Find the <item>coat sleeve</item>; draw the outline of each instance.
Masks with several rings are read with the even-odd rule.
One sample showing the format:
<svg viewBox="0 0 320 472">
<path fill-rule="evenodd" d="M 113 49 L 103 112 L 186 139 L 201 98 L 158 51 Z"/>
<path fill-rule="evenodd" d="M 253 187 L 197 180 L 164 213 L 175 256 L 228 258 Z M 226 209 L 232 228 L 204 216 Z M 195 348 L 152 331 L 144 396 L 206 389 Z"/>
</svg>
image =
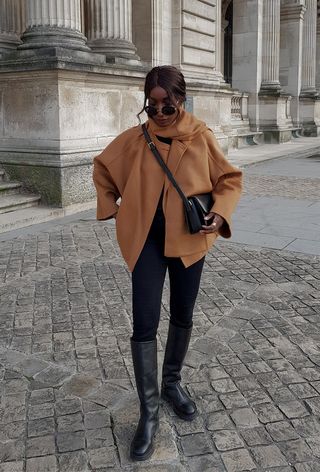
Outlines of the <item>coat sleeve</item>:
<svg viewBox="0 0 320 472">
<path fill-rule="evenodd" d="M 232 166 L 224 156 L 223 152 L 219 144 L 212 131 L 208 129 L 207 134 L 209 153 L 209 158 L 210 176 L 214 186 L 213 191 L 214 204 L 210 211 L 219 214 L 225 220 L 218 232 L 223 238 L 231 238 L 231 216 L 235 209 L 240 198 L 242 190 L 242 173 L 239 168 Z"/>
<path fill-rule="evenodd" d="M 99 156 L 96 156 L 93 161 L 93 181 L 96 189 L 97 197 L 97 220 L 106 220 L 116 216 L 118 211 L 119 207 L 116 202 L 120 196 L 120 193 L 110 173 L 105 165 L 100 161 Z"/>
</svg>

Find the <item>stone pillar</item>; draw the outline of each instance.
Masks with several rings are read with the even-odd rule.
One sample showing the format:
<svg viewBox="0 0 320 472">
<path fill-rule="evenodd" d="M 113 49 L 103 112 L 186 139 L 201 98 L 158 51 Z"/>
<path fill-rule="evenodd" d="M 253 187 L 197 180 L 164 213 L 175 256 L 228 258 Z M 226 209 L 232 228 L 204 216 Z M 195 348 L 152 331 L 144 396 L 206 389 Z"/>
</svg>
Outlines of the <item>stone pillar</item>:
<svg viewBox="0 0 320 472">
<path fill-rule="evenodd" d="M 25 28 L 24 20 L 24 1 L 20 0 L 0 0 L 0 54 L 17 48 L 17 47 L 21 42 L 20 35 Z"/>
<path fill-rule="evenodd" d="M 316 58 L 317 28 L 317 0 L 305 0 L 306 6 L 306 10 L 304 19 L 303 38 L 302 71 L 302 84 L 300 96 L 300 115 L 302 126 L 302 133 L 306 136 L 318 136 L 320 132 L 320 120 L 318 119 L 319 97 L 316 88 Z"/>
<path fill-rule="evenodd" d="M 312 96 L 316 94 L 316 38 L 317 34 L 316 30 L 317 26 L 317 0 L 306 0 L 306 10 L 304 19 L 303 38 L 302 74 L 302 86 L 301 95 L 306 96 Z"/>
<path fill-rule="evenodd" d="M 320 93 L 320 6 L 319 8 L 317 20 L 317 33 L 316 52 L 316 88 L 318 93 Z"/>
<path fill-rule="evenodd" d="M 318 5 L 317 26 L 317 33 L 316 54 L 316 88 L 318 96 L 316 97 L 318 98 L 315 102 L 315 123 L 317 127 L 317 135 L 320 134 L 320 2 Z"/>
<path fill-rule="evenodd" d="M 292 96 L 291 107 L 291 114 L 294 126 L 300 127 L 300 108 L 299 97 L 301 89 L 302 56 L 303 38 L 303 25 L 305 10 L 305 0 L 298 0 L 294 3 L 290 0 L 281 0 L 281 27 L 280 50 L 280 81 L 283 90 Z"/>
<path fill-rule="evenodd" d="M 260 127 L 264 134 L 264 141 L 267 143 L 279 143 L 291 140 L 293 127 L 290 108 L 291 104 L 291 98 L 290 94 L 284 92 L 281 88 L 279 77 L 280 69 L 280 8 L 281 4 L 280 0 L 263 0 L 263 16 L 262 39 L 262 76 L 261 85 L 259 93 Z"/>
<path fill-rule="evenodd" d="M 280 45 L 280 0 L 264 0 L 263 5 L 263 37 L 262 60 L 262 78 L 261 91 L 279 91 L 281 88 L 279 80 L 279 67 Z"/>
<path fill-rule="evenodd" d="M 251 126 L 254 131 L 259 131 L 260 123 L 260 111 L 258 95 L 261 83 L 262 56 L 261 58 L 262 43 L 263 0 L 234 0 L 233 7 L 233 60 L 232 87 L 238 89 L 243 92 L 249 92 L 248 111 Z"/>
<path fill-rule="evenodd" d="M 165 38 L 164 31 L 164 18 L 165 6 L 163 0 L 153 0 L 152 3 L 152 58 L 152 65 L 155 66 L 165 64 L 164 57 Z"/>
<path fill-rule="evenodd" d="M 102 53 L 111 59 L 117 58 L 134 59 L 139 59 L 136 53 L 136 49 L 132 41 L 132 0 L 86 0 L 86 33 L 88 40 L 88 44 L 94 52 Z"/>
<path fill-rule="evenodd" d="M 86 44 L 86 38 L 81 32 L 81 5 L 80 0 L 26 0 L 26 22 L 27 26 L 26 30 L 21 37 L 24 43 L 17 48 L 20 49 L 35 49 L 53 47 L 61 47 L 71 49 L 86 51 L 91 51 Z"/>
</svg>

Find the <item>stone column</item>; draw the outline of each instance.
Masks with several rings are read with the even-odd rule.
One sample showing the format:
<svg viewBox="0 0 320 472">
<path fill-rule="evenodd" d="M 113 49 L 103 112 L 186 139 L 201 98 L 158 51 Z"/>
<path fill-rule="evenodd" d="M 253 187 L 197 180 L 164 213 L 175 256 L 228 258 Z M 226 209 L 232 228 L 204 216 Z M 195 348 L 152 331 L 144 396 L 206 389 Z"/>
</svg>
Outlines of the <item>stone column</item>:
<svg viewBox="0 0 320 472">
<path fill-rule="evenodd" d="M 20 0 L 0 0 L 0 54 L 17 48 L 17 46 L 21 43 L 20 39 L 20 35 L 25 28 L 24 20 L 24 1 Z"/>
<path fill-rule="evenodd" d="M 280 44 L 280 0 L 264 0 L 263 5 L 263 38 L 262 61 L 262 78 L 261 91 L 279 91 L 281 88 L 279 80 L 279 66 Z"/>
<path fill-rule="evenodd" d="M 317 33 L 316 52 L 316 88 L 318 93 L 320 93 L 320 8 L 319 6 L 317 21 Z"/>
<path fill-rule="evenodd" d="M 303 40 L 302 74 L 302 86 L 301 95 L 308 96 L 316 95 L 316 38 L 317 34 L 316 30 L 317 26 L 317 0 L 306 0 L 306 10 L 304 19 Z"/>
<path fill-rule="evenodd" d="M 302 54 L 303 38 L 303 25 L 305 10 L 305 0 L 296 0 L 294 4 L 291 0 L 281 0 L 281 29 L 280 52 L 280 78 L 282 89 L 292 96 L 291 107 L 291 114 L 294 126 L 300 126 L 300 104 L 299 99 L 301 88 Z"/>
<path fill-rule="evenodd" d="M 136 53 L 136 49 L 132 41 L 132 0 L 86 0 L 86 33 L 88 40 L 88 44 L 94 52 L 103 53 L 109 58 L 139 59 Z"/>
<path fill-rule="evenodd" d="M 234 0 L 233 7 L 233 16 L 234 20 L 233 27 L 233 60 L 232 87 L 238 89 L 243 92 L 249 92 L 248 111 L 251 126 L 253 130 L 259 131 L 260 123 L 260 111 L 258 95 L 261 84 L 262 54 L 262 31 L 263 9 L 263 0 Z"/>
<path fill-rule="evenodd" d="M 26 0 L 26 21 L 27 27 L 21 38 L 24 42 L 17 49 L 34 49 L 52 47 L 61 47 L 71 49 L 86 51 L 91 51 L 86 44 L 86 38 L 81 32 L 81 5 L 80 0 Z"/>
<path fill-rule="evenodd" d="M 165 63 L 164 58 L 164 24 L 164 18 L 165 6 L 163 0 L 152 0 L 152 46 L 153 44 L 152 53 L 152 65 L 157 66 Z"/>
</svg>

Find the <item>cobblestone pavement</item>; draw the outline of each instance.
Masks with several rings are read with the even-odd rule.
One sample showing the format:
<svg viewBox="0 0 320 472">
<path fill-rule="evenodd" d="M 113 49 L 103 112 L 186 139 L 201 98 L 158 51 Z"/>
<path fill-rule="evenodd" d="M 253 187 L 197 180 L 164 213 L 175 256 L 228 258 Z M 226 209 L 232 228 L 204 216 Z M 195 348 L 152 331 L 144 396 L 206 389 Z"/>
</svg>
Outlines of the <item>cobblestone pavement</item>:
<svg viewBox="0 0 320 472">
<path fill-rule="evenodd" d="M 320 199 L 320 194 L 319 179 L 315 178 L 305 178 L 303 179 L 296 177 L 276 176 L 264 175 L 246 174 L 244 180 L 245 189 L 244 190 L 244 194 L 263 196 L 266 195 L 280 196 L 289 197 L 295 199 L 306 199 L 314 201 Z"/>
<path fill-rule="evenodd" d="M 207 256 L 194 317 L 194 330 L 183 373 L 183 383 L 196 400 L 200 414 L 191 424 L 178 418 L 161 402 L 161 426 L 155 442 L 156 450 L 151 459 L 143 463 L 131 463 L 128 454 L 129 444 L 138 420 L 138 404 L 130 352 L 129 338 L 132 329 L 130 277 L 115 241 L 114 222 L 100 222 L 79 216 L 78 220 L 58 225 L 48 224 L 47 228 L 0 242 L 0 472 L 81 472 L 85 471 L 228 472 L 320 472 L 320 257 L 281 250 L 264 249 L 220 240 Z M 169 285 L 166 279 L 159 332 L 159 381 L 169 317 Z"/>
<path fill-rule="evenodd" d="M 299 199 L 315 201 L 319 201 L 320 197 L 320 187 L 319 183 L 320 175 L 320 155 L 316 155 L 308 158 L 299 157 L 278 159 L 274 161 L 268 161 L 252 165 L 244 169 L 244 194 L 263 196 L 269 195 L 276 196 L 289 197 L 293 199 Z"/>
</svg>

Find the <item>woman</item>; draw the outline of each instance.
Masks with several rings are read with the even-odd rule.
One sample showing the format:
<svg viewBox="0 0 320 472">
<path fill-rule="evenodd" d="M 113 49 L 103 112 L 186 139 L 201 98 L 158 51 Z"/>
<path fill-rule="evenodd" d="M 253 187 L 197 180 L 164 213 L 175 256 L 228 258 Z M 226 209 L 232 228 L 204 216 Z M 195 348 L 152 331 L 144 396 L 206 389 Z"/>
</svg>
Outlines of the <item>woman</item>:
<svg viewBox="0 0 320 472">
<path fill-rule="evenodd" d="M 199 287 L 205 256 L 219 234 L 228 239 L 231 235 L 230 218 L 240 197 L 242 172 L 226 160 L 212 132 L 205 124 L 183 109 L 183 104 L 186 98 L 186 86 L 182 73 L 172 66 L 154 67 L 147 75 L 145 81 L 145 99 L 143 109 L 138 116 L 145 110 L 149 118 L 146 123 L 147 130 L 167 165 L 185 194 L 189 196 L 212 191 L 214 203 L 207 217 L 207 224 L 197 234 L 190 234 L 184 219 L 183 202 L 150 150 L 145 139 L 140 125 L 128 129 L 111 142 L 94 160 L 93 177 L 97 192 L 97 220 L 116 218 L 116 233 L 121 252 L 132 275 L 133 332 L 130 341 L 135 377 L 140 404 L 140 418 L 130 449 L 130 455 L 133 460 L 146 460 L 154 451 L 153 440 L 158 427 L 159 392 L 157 377 L 157 336 L 163 286 L 167 268 L 170 282 L 170 321 L 162 371 L 161 397 L 170 404 L 177 415 L 188 422 L 197 415 L 197 406 L 180 384 L 180 374 L 191 336 L 193 311 Z M 121 195 L 121 202 L 119 206 L 115 203 Z"/>
</svg>

